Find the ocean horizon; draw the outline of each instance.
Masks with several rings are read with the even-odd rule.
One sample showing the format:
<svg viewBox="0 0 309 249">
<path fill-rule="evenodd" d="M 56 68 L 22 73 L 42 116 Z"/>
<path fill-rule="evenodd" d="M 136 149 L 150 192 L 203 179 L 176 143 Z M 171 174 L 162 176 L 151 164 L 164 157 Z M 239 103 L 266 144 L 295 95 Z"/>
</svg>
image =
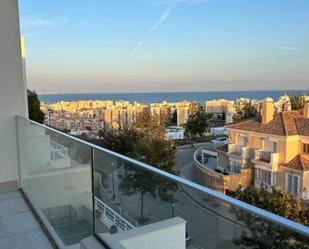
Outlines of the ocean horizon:
<svg viewBox="0 0 309 249">
<path fill-rule="evenodd" d="M 39 94 L 38 96 L 40 101 L 44 102 L 49 104 L 61 101 L 68 101 L 91 100 L 109 100 L 116 101 L 123 100 L 132 102 L 137 101 L 137 102 L 149 104 L 150 103 L 156 103 L 164 101 L 171 102 L 177 102 L 185 100 L 190 101 L 195 101 L 201 104 L 213 99 L 222 99 L 235 100 L 242 97 L 253 99 L 262 99 L 267 97 L 271 97 L 276 101 L 278 98 L 286 93 L 289 95 L 294 95 L 298 93 L 309 95 L 309 90 L 273 90 L 267 91 L 230 91 L 196 92 L 156 92 L 152 93 L 148 92 L 142 93 L 71 93 Z"/>
</svg>

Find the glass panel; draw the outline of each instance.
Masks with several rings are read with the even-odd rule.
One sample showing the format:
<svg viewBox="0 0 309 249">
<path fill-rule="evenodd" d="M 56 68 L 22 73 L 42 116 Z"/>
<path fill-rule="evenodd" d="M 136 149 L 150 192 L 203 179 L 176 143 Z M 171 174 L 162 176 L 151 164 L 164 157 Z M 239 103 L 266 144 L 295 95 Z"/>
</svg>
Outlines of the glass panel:
<svg viewBox="0 0 309 249">
<path fill-rule="evenodd" d="M 31 123 L 18 117 L 18 128 L 21 170 L 21 185 L 23 190 L 37 213 L 52 236 L 59 248 L 79 248 L 79 241 L 91 235 L 93 230 L 92 200 L 90 195 L 91 189 L 91 148 L 58 133 L 37 125 Z"/>
<path fill-rule="evenodd" d="M 140 240 L 153 241 L 160 244 L 159 248 L 189 248 L 211 249 L 228 248 L 307 248 L 308 238 L 264 219 L 247 211 L 242 210 L 203 191 L 174 180 L 168 175 L 163 176 L 150 169 L 145 169 L 132 160 L 115 155 L 111 152 L 106 152 L 77 141 L 62 134 L 32 123 L 18 117 L 18 126 L 21 172 L 21 185 L 23 190 L 46 227 L 56 242 L 59 248 L 79 248 L 79 241 L 91 235 L 94 227 L 96 235 L 107 245 L 113 244 L 112 248 L 123 248 L 124 244 L 132 245 L 124 248 L 147 248 L 147 246 L 139 246 Z M 93 152 L 93 165 L 94 189 L 91 191 L 91 162 Z M 182 229 L 174 230 L 175 220 Z M 94 206 L 91 198 L 94 191 L 95 199 Z M 293 181 L 288 181 L 291 189 Z M 93 228 L 93 216 L 95 216 L 95 223 Z M 115 247 L 118 242 L 122 246 Z"/>
<path fill-rule="evenodd" d="M 196 189 L 175 182 L 144 169 L 127 161 L 98 150 L 94 150 L 95 189 L 96 211 L 95 232 L 106 243 L 110 243 L 110 238 L 114 238 L 113 242 L 118 239 L 124 238 L 126 231 L 135 230 L 134 236 L 143 234 L 145 226 L 156 223 L 156 227 L 160 227 L 163 221 L 171 220 L 175 217 L 181 217 L 186 223 L 186 228 L 182 233 L 174 235 L 172 228 L 164 230 L 164 234 L 176 243 L 177 240 L 183 241 L 183 246 L 178 248 L 198 248 L 202 249 L 233 248 L 305 248 L 307 242 L 306 238 L 240 209 L 232 206 Z M 155 238 L 146 237 L 150 240 Z M 139 248 L 137 243 L 135 248 Z M 146 230 L 149 231 L 149 225 Z"/>
</svg>

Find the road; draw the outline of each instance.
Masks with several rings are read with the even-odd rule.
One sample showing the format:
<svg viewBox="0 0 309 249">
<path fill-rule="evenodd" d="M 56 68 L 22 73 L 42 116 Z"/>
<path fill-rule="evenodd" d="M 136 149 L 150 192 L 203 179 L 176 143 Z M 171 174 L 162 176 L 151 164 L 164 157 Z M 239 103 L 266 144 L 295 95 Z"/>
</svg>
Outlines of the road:
<svg viewBox="0 0 309 249">
<path fill-rule="evenodd" d="M 232 242 L 235 237 L 238 237 L 243 227 L 237 223 L 233 222 L 235 215 L 231 213 L 230 208 L 222 203 L 218 202 L 205 194 L 189 188 L 185 186 L 178 186 L 178 190 L 173 194 L 176 201 L 174 208 L 170 202 L 161 201 L 160 198 L 152 196 L 148 193 L 144 197 L 144 213 L 148 220 L 147 224 L 171 218 L 173 214 L 182 218 L 187 221 L 187 230 L 191 240 L 191 244 L 187 247 L 188 249 L 225 248 L 230 249 L 237 248 Z M 129 196 L 122 194 L 118 189 L 118 184 L 122 180 L 118 178 L 118 172 L 114 178 L 115 202 L 120 208 L 136 220 L 140 214 L 140 193 Z M 193 155 L 196 148 L 184 148 L 177 151 L 175 168 L 186 174 L 187 178 L 192 178 L 192 169 Z M 109 182 L 106 187 L 111 186 L 111 176 L 109 173 Z M 112 192 L 110 188 L 109 193 Z"/>
</svg>

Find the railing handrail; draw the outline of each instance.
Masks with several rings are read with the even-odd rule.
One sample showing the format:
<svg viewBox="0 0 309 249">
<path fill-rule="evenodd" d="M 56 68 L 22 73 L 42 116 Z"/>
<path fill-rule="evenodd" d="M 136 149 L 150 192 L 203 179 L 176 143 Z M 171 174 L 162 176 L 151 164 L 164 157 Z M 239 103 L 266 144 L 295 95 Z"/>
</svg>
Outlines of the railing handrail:
<svg viewBox="0 0 309 249">
<path fill-rule="evenodd" d="M 90 147 L 119 158 L 129 162 L 143 169 L 154 173 L 175 182 L 197 190 L 209 195 L 221 201 L 225 202 L 242 210 L 247 212 L 252 213 L 264 219 L 272 222 L 281 226 L 299 233 L 309 237 L 309 227 L 280 216 L 265 210 L 254 206 L 223 194 L 209 188 L 205 187 L 193 182 L 188 180 L 164 171 L 158 168 L 149 165 L 113 151 L 107 149 L 72 136 L 55 129 L 23 117 L 16 115 L 18 117 L 27 121 L 31 123 L 52 131 L 75 141 L 89 146 Z"/>
</svg>

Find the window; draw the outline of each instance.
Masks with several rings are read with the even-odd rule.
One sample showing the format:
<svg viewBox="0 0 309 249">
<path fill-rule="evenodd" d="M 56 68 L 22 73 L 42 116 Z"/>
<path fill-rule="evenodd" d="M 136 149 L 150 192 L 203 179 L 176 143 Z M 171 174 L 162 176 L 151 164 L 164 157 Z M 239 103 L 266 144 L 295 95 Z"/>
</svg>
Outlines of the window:
<svg viewBox="0 0 309 249">
<path fill-rule="evenodd" d="M 262 184 L 272 185 L 272 172 L 270 171 L 259 169 L 255 169 L 255 179 L 258 181 L 264 183 Z"/>
<path fill-rule="evenodd" d="M 291 193 L 295 195 L 299 194 L 300 190 L 299 192 L 300 184 L 300 177 L 296 175 L 286 174 L 286 188 L 287 192 Z"/>
<path fill-rule="evenodd" d="M 309 144 L 307 144 L 303 143 L 302 146 L 302 153 L 309 154 Z"/>
<path fill-rule="evenodd" d="M 239 164 L 235 162 L 231 162 L 230 167 L 230 171 L 234 173 L 240 173 L 241 171 L 242 166 Z"/>
</svg>

